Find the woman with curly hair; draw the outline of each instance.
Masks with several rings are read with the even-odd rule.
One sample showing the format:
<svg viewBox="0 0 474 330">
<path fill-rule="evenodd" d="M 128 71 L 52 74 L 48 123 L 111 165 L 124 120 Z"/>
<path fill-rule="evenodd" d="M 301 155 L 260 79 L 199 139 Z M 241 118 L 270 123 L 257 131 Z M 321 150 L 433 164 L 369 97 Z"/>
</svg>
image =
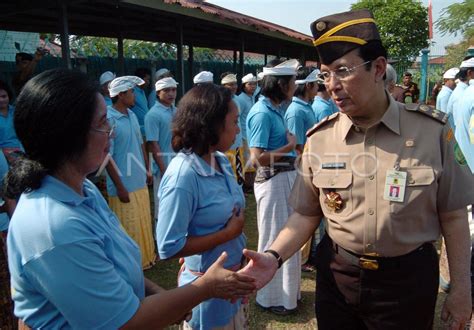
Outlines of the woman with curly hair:
<svg viewBox="0 0 474 330">
<path fill-rule="evenodd" d="M 162 179 L 159 191 L 160 209 L 156 232 L 158 251 L 161 259 L 185 257 L 178 279 L 180 286 L 190 283 L 198 279 L 208 271 L 210 265 L 225 251 L 229 256 L 224 267 L 234 271 L 241 267 L 242 251 L 246 244 L 246 239 L 242 231 L 244 223 L 244 195 L 234 177 L 231 165 L 224 153 L 232 146 L 239 131 L 239 113 L 228 89 L 211 84 L 202 84 L 191 89 L 181 100 L 173 123 L 172 134 L 172 145 L 177 154 L 170 164 Z M 224 327 L 229 330 L 247 328 L 245 314 L 240 301 L 235 302 L 219 299 L 210 299 L 193 308 L 192 319 L 184 324 L 184 329 L 209 329 Z"/>
</svg>

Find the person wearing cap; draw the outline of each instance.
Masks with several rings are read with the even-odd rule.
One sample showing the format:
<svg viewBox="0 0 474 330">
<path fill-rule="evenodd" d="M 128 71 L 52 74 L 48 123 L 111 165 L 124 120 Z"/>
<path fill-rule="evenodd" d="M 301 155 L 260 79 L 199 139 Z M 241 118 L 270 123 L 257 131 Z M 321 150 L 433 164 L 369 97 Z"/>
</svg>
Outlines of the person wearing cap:
<svg viewBox="0 0 474 330">
<path fill-rule="evenodd" d="M 154 81 L 155 83 L 159 81 L 160 79 L 168 77 L 173 77 L 172 73 L 166 68 L 160 68 L 162 69 L 157 70 L 154 75 Z M 150 109 L 154 106 L 157 99 L 156 91 L 153 87 L 148 97 L 148 106 Z"/>
<path fill-rule="evenodd" d="M 459 68 L 449 68 L 443 75 L 443 81 L 444 83 L 442 88 L 437 97 L 436 106 L 437 109 L 447 113 L 447 107 L 449 99 L 452 93 L 456 86 L 455 79 L 456 76 L 459 71 Z"/>
<path fill-rule="evenodd" d="M 474 174 L 474 56 L 472 56 L 463 61 L 461 65 L 462 68 L 466 69 L 466 75 L 469 79 L 469 86 L 465 89 L 459 102 L 458 107 L 454 109 L 454 119 L 456 127 L 455 134 L 456 139 L 470 169 Z"/>
<path fill-rule="evenodd" d="M 135 86 L 133 90 L 135 95 L 135 101 L 134 105 L 131 109 L 135 114 L 138 120 L 140 126 L 140 130 L 143 137 L 145 135 L 144 124 L 144 120 L 145 116 L 149 109 L 148 106 L 148 102 L 147 97 L 145 92 L 150 84 L 151 74 L 150 69 L 146 68 L 136 68 L 134 75 L 142 79 L 143 83 Z"/>
<path fill-rule="evenodd" d="M 172 77 L 166 77 L 157 81 L 155 85 L 156 95 L 157 100 L 154 105 L 145 116 L 145 122 L 146 144 L 148 153 L 152 155 L 154 162 L 152 171 L 153 175 L 154 219 L 158 219 L 159 200 L 158 199 L 158 190 L 162 177 L 174 155 L 174 152 L 171 145 L 171 126 L 172 120 L 176 111 L 174 104 L 176 97 L 178 84 Z"/>
<path fill-rule="evenodd" d="M 194 84 L 197 85 L 205 83 L 213 83 L 213 73 L 208 71 L 201 71 L 196 75 L 194 76 L 193 81 Z"/>
<path fill-rule="evenodd" d="M 257 73 L 257 84 L 256 88 L 254 92 L 254 102 L 256 102 L 260 99 L 259 98 L 261 91 L 261 84 L 262 86 L 264 76 L 263 71 Z"/>
<path fill-rule="evenodd" d="M 240 120 L 241 112 L 239 104 L 237 100 L 236 94 L 238 87 L 237 82 L 237 78 L 236 74 L 229 72 L 224 72 L 221 76 L 221 85 L 223 86 L 231 91 L 232 99 L 239 111 L 239 132 L 236 136 L 233 145 L 226 152 L 227 157 L 231 163 L 237 182 L 242 187 L 245 181 L 244 156 L 244 150 L 242 147 L 242 131 L 240 128 Z"/>
<path fill-rule="evenodd" d="M 445 114 L 426 105 L 397 103 L 384 88 L 387 56 L 372 15 L 367 9 L 330 15 L 316 20 L 310 25 L 321 64 L 321 77 L 340 111 L 316 125 L 307 133 L 308 139 L 290 199 L 290 205 L 295 211 L 267 252 L 262 254 L 247 250 L 243 253 L 252 260 L 241 272 L 256 277 L 258 287 L 263 286 L 283 263 L 302 246 L 318 226 L 323 216 L 327 219 L 327 233 L 318 248 L 315 309 L 319 329 L 432 329 L 438 289 L 438 256 L 434 244 L 442 233 L 446 242 L 452 286 L 443 305 L 441 316 L 451 329 L 462 329 L 471 315 L 471 300 L 469 276 L 470 242 L 466 208 L 474 199 L 474 177 L 465 164 Z"/>
<path fill-rule="evenodd" d="M 297 60 L 290 60 L 283 62 L 276 60 L 263 69 L 265 76 L 262 86 L 262 97 L 251 109 L 247 118 L 247 135 L 250 152 L 251 163 L 256 169 L 254 192 L 256 200 L 258 231 L 258 251 L 266 251 L 280 229 L 284 227 L 292 208 L 288 205 L 288 199 L 296 174 L 294 163 L 296 158 L 296 137 L 287 130 L 281 106 L 287 100 L 291 100 L 296 88 L 295 81 L 297 68 L 299 64 Z M 297 253 L 278 271 L 273 280 L 257 293 L 256 301 L 259 306 L 279 315 L 285 315 L 297 310 L 297 301 L 300 297 L 301 266 L 299 253 Z"/>
<path fill-rule="evenodd" d="M 33 75 L 35 71 L 37 65 L 48 51 L 43 48 L 37 48 L 33 56 L 29 53 L 21 52 L 17 53 L 15 57 L 16 68 L 17 72 L 15 72 L 12 78 L 12 86 L 16 97 L 18 97 L 23 87 L 26 83 Z"/>
<path fill-rule="evenodd" d="M 116 78 L 116 75 L 110 71 L 105 71 L 107 72 L 102 73 L 99 79 L 99 82 L 101 90 L 100 91 L 105 100 L 106 106 L 110 106 L 112 105 L 112 101 L 109 94 L 108 85 L 112 80 Z"/>
<path fill-rule="evenodd" d="M 110 208 L 115 212 L 125 230 L 138 245 L 141 251 L 143 269 L 147 269 L 154 265 L 156 257 L 153 237 L 149 194 L 147 185 L 152 183 L 152 176 L 149 170 L 149 163 L 137 117 L 131 110 L 135 103 L 134 87 L 145 83 L 141 78 L 134 76 L 124 76 L 113 79 L 109 86 L 109 91 L 113 104 L 107 108 L 107 117 L 114 126 L 114 135 L 111 140 L 110 151 L 111 160 L 107 165 L 107 190 Z"/>
<path fill-rule="evenodd" d="M 460 66 L 460 70 L 457 76 L 458 82 L 448 102 L 447 112 L 450 116 L 450 122 L 454 130 L 456 130 L 456 118 L 459 117 L 459 104 L 463 96 L 464 92 L 468 87 L 469 81 L 470 79 L 474 79 L 474 62 L 473 57 L 467 56 L 463 61 Z"/>
<path fill-rule="evenodd" d="M 313 112 L 317 123 L 321 121 L 326 117 L 331 115 L 334 113 L 338 112 L 338 109 L 334 102 L 328 93 L 325 86 L 323 82 L 318 82 L 318 89 L 317 94 L 314 99 L 312 105 Z"/>
</svg>

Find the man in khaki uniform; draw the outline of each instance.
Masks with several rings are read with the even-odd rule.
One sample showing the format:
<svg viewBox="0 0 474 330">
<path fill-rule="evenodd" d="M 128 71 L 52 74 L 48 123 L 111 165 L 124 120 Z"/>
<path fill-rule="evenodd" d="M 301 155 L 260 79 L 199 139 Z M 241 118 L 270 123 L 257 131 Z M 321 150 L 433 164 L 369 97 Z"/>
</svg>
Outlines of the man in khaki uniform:
<svg viewBox="0 0 474 330">
<path fill-rule="evenodd" d="M 251 259 L 247 267 L 241 271 L 256 277 L 259 287 L 264 286 L 281 264 L 299 249 L 319 225 L 322 216 L 327 217 L 327 234 L 320 246 L 317 257 L 316 312 L 319 329 L 428 329 L 432 327 L 438 284 L 438 257 L 433 244 L 442 233 L 446 241 L 451 275 L 452 287 L 444 304 L 442 316 L 451 329 L 461 329 L 470 317 L 471 303 L 469 269 L 470 259 L 470 243 L 468 223 L 465 208 L 474 201 L 474 179 L 458 146 L 444 114 L 425 105 L 405 105 L 396 102 L 384 89 L 384 78 L 387 60 L 372 14 L 367 10 L 336 14 L 318 19 L 311 26 L 321 63 L 321 77 L 340 110 L 310 130 L 290 202 L 295 211 L 269 249 L 261 254 L 246 250 L 245 255 Z"/>
</svg>

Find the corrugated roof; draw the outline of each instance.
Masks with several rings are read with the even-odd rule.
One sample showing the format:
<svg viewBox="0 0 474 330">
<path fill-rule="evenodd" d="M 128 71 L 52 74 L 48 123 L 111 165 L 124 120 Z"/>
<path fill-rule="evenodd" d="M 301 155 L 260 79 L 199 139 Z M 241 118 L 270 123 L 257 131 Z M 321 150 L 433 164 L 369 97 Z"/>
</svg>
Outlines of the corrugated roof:
<svg viewBox="0 0 474 330">
<path fill-rule="evenodd" d="M 298 39 L 312 44 L 312 37 L 294 30 L 263 20 L 233 11 L 204 1 L 196 0 L 164 0 L 165 3 L 170 4 L 176 4 L 185 8 L 198 9 L 205 13 L 215 15 L 222 19 L 230 20 L 238 24 L 240 24 L 253 27 L 258 30 L 265 30 L 273 32 L 279 32 L 289 37 Z"/>
</svg>

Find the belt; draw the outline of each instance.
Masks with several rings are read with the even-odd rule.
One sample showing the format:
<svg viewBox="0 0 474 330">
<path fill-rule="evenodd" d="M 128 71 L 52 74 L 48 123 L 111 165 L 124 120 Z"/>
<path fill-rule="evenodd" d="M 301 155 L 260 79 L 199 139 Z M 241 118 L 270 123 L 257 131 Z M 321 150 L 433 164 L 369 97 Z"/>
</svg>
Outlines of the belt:
<svg viewBox="0 0 474 330">
<path fill-rule="evenodd" d="M 368 270 L 376 271 L 377 270 L 388 270 L 393 269 L 400 268 L 402 262 L 407 260 L 407 259 L 416 255 L 416 253 L 421 251 L 427 247 L 432 246 L 432 243 L 425 243 L 419 247 L 412 251 L 407 254 L 399 256 L 393 257 L 380 257 L 369 255 L 360 255 L 345 249 L 340 246 L 332 241 L 332 246 L 334 253 L 339 255 L 348 261 L 355 265 L 357 265 L 363 269 Z"/>
</svg>

